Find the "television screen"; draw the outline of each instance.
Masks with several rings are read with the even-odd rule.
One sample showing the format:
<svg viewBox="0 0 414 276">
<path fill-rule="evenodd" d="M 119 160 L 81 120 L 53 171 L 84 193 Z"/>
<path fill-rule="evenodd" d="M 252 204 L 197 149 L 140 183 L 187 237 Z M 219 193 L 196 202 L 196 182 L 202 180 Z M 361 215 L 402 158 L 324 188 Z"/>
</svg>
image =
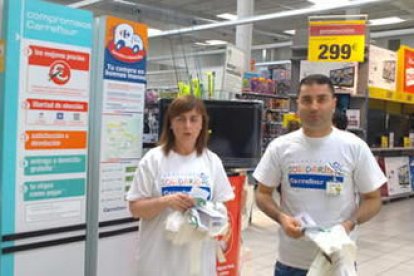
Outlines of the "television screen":
<svg viewBox="0 0 414 276">
<path fill-rule="evenodd" d="M 352 87 L 354 86 L 355 72 L 355 67 L 345 67 L 347 68 L 335 69 L 329 71 L 330 78 L 334 85 L 340 87 Z"/>
<path fill-rule="evenodd" d="M 388 131 L 394 133 L 394 146 L 398 147 L 402 147 L 403 145 L 403 138 L 404 136 L 408 136 L 410 129 L 410 122 L 409 117 L 408 115 L 398 114 L 389 114 L 388 125 Z"/>
<path fill-rule="evenodd" d="M 229 101 L 205 100 L 204 102 L 210 119 L 209 124 L 210 135 L 208 144 L 208 148 L 214 152 L 222 159 L 223 163 L 226 168 L 254 168 L 260 159 L 261 155 L 261 129 L 262 103 L 255 101 Z M 162 129 L 164 116 L 171 99 L 161 99 L 159 102 L 159 108 L 160 134 Z"/>
<path fill-rule="evenodd" d="M 369 109 L 367 115 L 367 142 L 370 147 L 380 147 L 381 143 L 381 136 L 387 134 L 386 129 L 386 112 L 382 110 L 373 109 Z"/>
</svg>

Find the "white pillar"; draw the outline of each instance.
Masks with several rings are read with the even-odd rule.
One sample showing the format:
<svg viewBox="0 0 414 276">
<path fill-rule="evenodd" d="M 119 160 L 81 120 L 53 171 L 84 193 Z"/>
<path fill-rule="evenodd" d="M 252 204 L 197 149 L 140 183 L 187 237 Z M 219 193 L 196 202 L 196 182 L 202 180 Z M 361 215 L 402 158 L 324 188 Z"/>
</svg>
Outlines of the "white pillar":
<svg viewBox="0 0 414 276">
<path fill-rule="evenodd" d="M 236 47 L 242 50 L 245 54 L 244 69 L 246 72 L 250 70 L 251 48 L 252 44 L 252 38 L 253 24 L 248 24 L 246 25 L 238 25 L 236 28 Z M 249 17 L 254 15 L 254 0 L 237 0 L 237 12 L 238 20 L 245 17 Z"/>
</svg>

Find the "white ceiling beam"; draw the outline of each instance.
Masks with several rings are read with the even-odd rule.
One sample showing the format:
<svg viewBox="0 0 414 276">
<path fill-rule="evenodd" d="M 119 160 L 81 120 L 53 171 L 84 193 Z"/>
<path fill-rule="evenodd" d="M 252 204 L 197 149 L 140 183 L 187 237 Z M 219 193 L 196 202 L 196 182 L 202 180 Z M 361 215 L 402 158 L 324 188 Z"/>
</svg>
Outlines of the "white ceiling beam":
<svg viewBox="0 0 414 276">
<path fill-rule="evenodd" d="M 177 12 L 176 10 L 172 9 L 165 8 L 152 6 L 135 2 L 123 0 L 112 0 L 117 3 L 129 6 L 133 6 L 143 10 L 144 11 L 150 11 L 165 15 L 176 20 L 180 18 L 186 21 L 188 26 L 188 21 L 197 21 L 202 23 L 203 25 L 216 23 L 224 21 L 211 20 L 211 19 L 198 16 L 190 15 L 185 13 Z M 288 35 L 275 33 L 269 31 L 265 31 L 260 29 L 254 28 L 253 31 L 254 33 L 263 35 L 265 36 L 274 37 L 278 39 L 287 39 L 291 38 Z M 230 30 L 226 30 L 227 33 L 234 32 Z M 152 36 L 148 36 L 151 38 Z"/>
<path fill-rule="evenodd" d="M 370 38 L 376 39 L 377 38 L 381 38 L 394 37 L 399 36 L 414 35 L 414 28 L 410 28 L 408 29 L 401 29 L 384 31 L 372 32 L 370 34 Z M 269 44 L 256 45 L 252 46 L 252 50 L 269 49 L 281 48 L 288 47 L 292 46 L 293 44 L 291 40 L 287 41 L 285 41 L 277 43 Z"/>
<path fill-rule="evenodd" d="M 255 66 L 259 67 L 263 66 L 276 65 L 283 64 L 287 64 L 291 63 L 291 60 L 276 60 L 276 61 L 260 62 L 255 64 Z"/>
<path fill-rule="evenodd" d="M 81 0 L 83 1 L 79 1 L 68 5 L 67 6 L 74 8 L 79 8 L 84 7 L 86 6 L 95 4 L 99 2 L 101 2 L 104 0 Z"/>
<path fill-rule="evenodd" d="M 376 32 L 372 32 L 370 35 L 371 38 L 378 38 L 393 37 L 398 36 L 413 35 L 414 33 L 414 28 L 409 28 L 411 29 L 405 29 L 393 30 Z"/>
<path fill-rule="evenodd" d="M 252 50 L 266 49 L 270 49 L 281 48 L 292 46 L 292 41 L 288 40 L 290 41 L 287 41 L 276 43 L 269 44 L 255 45 L 252 46 Z"/>
<path fill-rule="evenodd" d="M 185 54 L 173 55 L 166 55 L 153 57 L 149 56 L 147 60 L 152 62 L 156 61 L 169 60 L 176 59 L 180 59 L 197 56 L 211 55 L 218 54 L 224 54 L 226 51 L 226 49 L 216 49 L 218 50 L 214 50 L 198 51 L 194 52 Z"/>
<path fill-rule="evenodd" d="M 322 5 L 315 5 L 308 8 L 293 10 L 286 11 L 264 15 L 253 16 L 240 19 L 220 22 L 210 24 L 200 25 L 189 27 L 173 30 L 165 31 L 158 34 L 154 34 L 151 38 L 155 37 L 159 37 L 182 34 L 206 30 L 226 27 L 238 25 L 249 24 L 262 21 L 290 17 L 294 16 L 326 11 L 350 7 L 359 6 L 380 1 L 381 0 L 362 0 L 358 1 L 354 1 L 341 4 L 329 3 Z"/>
</svg>

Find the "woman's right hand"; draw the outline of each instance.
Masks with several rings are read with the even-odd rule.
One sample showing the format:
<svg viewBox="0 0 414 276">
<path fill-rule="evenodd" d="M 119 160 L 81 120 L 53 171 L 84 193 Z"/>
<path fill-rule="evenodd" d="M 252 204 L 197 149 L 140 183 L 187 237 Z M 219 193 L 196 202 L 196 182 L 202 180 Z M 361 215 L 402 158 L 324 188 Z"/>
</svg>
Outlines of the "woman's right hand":
<svg viewBox="0 0 414 276">
<path fill-rule="evenodd" d="M 178 211 L 183 212 L 192 207 L 195 205 L 195 200 L 190 196 L 186 194 L 182 193 L 175 193 L 177 194 L 172 194 L 164 196 L 165 199 L 168 207 Z"/>
</svg>

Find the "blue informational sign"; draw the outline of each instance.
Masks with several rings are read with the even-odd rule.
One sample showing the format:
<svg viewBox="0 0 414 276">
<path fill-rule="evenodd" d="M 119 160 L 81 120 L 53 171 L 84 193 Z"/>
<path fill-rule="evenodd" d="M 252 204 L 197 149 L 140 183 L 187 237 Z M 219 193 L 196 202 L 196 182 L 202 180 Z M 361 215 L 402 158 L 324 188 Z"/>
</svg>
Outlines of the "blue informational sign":
<svg viewBox="0 0 414 276">
<path fill-rule="evenodd" d="M 32 263 L 19 263 L 14 253 L 4 254 L 15 246 L 13 235 L 18 233 L 60 227 L 55 220 L 58 210 L 72 210 L 82 221 L 82 207 L 77 207 L 75 200 L 67 204 L 63 201 L 57 204 L 51 196 L 68 195 L 65 200 L 75 193 L 80 203 L 82 200 L 79 195 L 85 196 L 86 170 L 74 169 L 83 184 L 75 191 L 75 186 L 68 190 L 70 178 L 66 176 L 68 184 L 61 181 L 59 174 L 69 168 L 64 164 L 58 168 L 58 177 L 38 171 L 34 174 L 25 173 L 27 156 L 45 156 L 51 160 L 58 143 L 49 139 L 59 136 L 64 139 L 65 128 L 62 123 L 70 117 L 66 115 L 76 112 L 88 119 L 87 111 L 76 111 L 76 105 L 61 109 L 59 114 L 55 105 L 53 110 L 47 104 L 59 99 L 68 104 L 79 104 L 83 107 L 88 105 L 89 79 L 89 58 L 93 39 L 92 35 L 93 17 L 90 11 L 78 10 L 59 5 L 37 0 L 4 0 L 2 19 L 4 25 L 2 32 L 5 43 L 5 68 L 0 77 L 0 174 L 1 217 L 0 230 L 2 238 L 7 237 L 8 242 L 1 242 L 3 252 L 0 259 L 0 276 L 18 275 L 40 275 L 33 271 L 27 272 Z M 80 68 L 71 68 L 72 78 L 60 83 L 50 77 L 53 71 L 55 77 L 64 77 L 62 64 L 74 64 Z M 69 161 L 73 159 L 73 151 L 86 160 L 87 148 L 69 151 L 63 147 L 67 141 L 61 139 L 61 145 Z M 45 196 L 36 201 L 24 196 L 31 189 L 38 187 Z M 85 118 L 82 125 L 78 124 L 74 131 L 65 133 L 86 135 L 88 126 Z M 54 189 L 46 179 L 56 177 L 60 190 Z M 42 107 L 24 106 L 29 103 L 43 103 Z M 32 185 L 33 181 L 45 181 L 46 185 Z M 29 138 L 28 133 L 32 133 L 33 145 L 28 143 Z M 71 95 L 63 95 L 62 91 L 72 91 Z M 55 264 L 52 256 L 49 260 L 53 268 Z M 48 146 L 55 144 L 55 148 L 46 148 L 46 141 Z M 50 215 L 41 217 L 46 210 Z M 25 244 L 26 240 L 19 241 L 19 245 Z M 47 64 L 53 61 L 58 61 L 61 63 Z M 47 169 L 44 163 L 42 169 Z M 37 196 L 36 190 L 32 195 Z M 73 91 L 78 91 L 77 95 Z"/>
<path fill-rule="evenodd" d="M 60 5 L 34 0 L 24 1 L 24 31 L 23 36 L 26 38 L 79 46 L 91 47 L 93 39 L 92 34 L 93 23 L 91 19 L 91 13 L 88 11 L 68 8 Z"/>
</svg>

